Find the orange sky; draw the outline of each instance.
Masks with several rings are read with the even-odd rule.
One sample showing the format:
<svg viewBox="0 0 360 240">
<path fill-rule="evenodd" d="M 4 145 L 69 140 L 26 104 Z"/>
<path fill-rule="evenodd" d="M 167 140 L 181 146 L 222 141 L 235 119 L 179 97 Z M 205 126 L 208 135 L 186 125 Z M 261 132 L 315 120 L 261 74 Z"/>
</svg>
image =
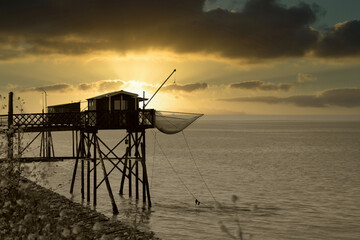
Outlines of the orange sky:
<svg viewBox="0 0 360 240">
<path fill-rule="evenodd" d="M 163 110 L 198 112 L 208 114 L 236 114 L 293 115 L 297 114 L 356 115 L 360 114 L 360 19 L 354 19 L 351 10 L 338 17 L 334 12 L 342 7 L 347 9 L 353 0 L 344 1 L 335 8 L 333 0 L 326 3 L 314 0 L 304 4 L 295 3 L 284 5 L 282 1 L 268 0 L 239 1 L 238 5 L 227 5 L 228 1 L 214 1 L 194 0 L 153 2 L 144 0 L 128 1 L 108 1 L 106 6 L 99 0 L 86 5 L 81 1 L 66 1 L 62 4 L 20 0 L 15 4 L 8 2 L 0 10 L 1 17 L 0 32 L 0 93 L 4 98 L 10 90 L 25 101 L 24 108 L 25 112 L 40 112 L 43 105 L 43 90 L 47 92 L 48 105 L 84 100 L 89 97 L 111 91 L 124 90 L 141 94 L 145 91 L 147 98 L 152 95 L 174 68 L 178 70 L 154 99 L 148 107 Z M 5 105 L 7 100 L 3 98 L 1 104 Z M 328 27 L 320 27 L 327 23 Z M 41 9 L 37 4 L 43 4 Z"/>
</svg>

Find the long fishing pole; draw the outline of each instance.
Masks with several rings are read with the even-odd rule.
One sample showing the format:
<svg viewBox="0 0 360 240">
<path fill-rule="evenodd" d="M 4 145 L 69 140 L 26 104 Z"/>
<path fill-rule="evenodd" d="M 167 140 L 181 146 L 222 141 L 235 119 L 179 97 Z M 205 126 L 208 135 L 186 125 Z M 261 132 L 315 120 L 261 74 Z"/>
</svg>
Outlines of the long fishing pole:
<svg viewBox="0 0 360 240">
<path fill-rule="evenodd" d="M 157 90 L 150 99 L 149 102 L 148 100 L 144 107 L 145 108 L 157 93 L 168 80 L 176 71 L 176 69 L 173 70 L 173 71 L 168 77 Z"/>
</svg>

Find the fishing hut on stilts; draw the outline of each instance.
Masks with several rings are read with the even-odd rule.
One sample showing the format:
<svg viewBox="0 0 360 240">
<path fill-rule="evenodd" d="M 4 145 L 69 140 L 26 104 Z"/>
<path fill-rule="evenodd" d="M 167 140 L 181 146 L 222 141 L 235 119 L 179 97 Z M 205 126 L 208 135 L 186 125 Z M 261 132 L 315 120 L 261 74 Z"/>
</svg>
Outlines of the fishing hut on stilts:
<svg viewBox="0 0 360 240">
<path fill-rule="evenodd" d="M 0 115 L 0 122 L 1 133 L 6 134 L 8 145 L 7 159 L 14 159 L 14 140 L 17 136 L 20 142 L 20 134 L 24 132 L 36 133 L 35 137 L 23 148 L 18 142 L 16 158 L 20 162 L 45 162 L 69 160 L 74 160 L 74 165 L 69 193 L 74 193 L 76 180 L 80 178 L 80 186 L 81 198 L 97 206 L 97 191 L 101 185 L 105 185 L 107 190 L 114 214 L 119 212 L 115 200 L 109 176 L 117 173 L 121 175 L 119 194 L 124 195 L 127 188 L 129 198 L 134 196 L 137 200 L 141 197 L 143 202 L 151 207 L 151 200 L 146 163 L 146 130 L 155 127 L 165 133 L 171 134 L 181 131 L 203 114 L 187 114 L 171 112 L 162 112 L 151 109 L 145 107 L 176 70 L 175 69 L 149 100 L 142 96 L 122 90 L 108 93 L 87 99 L 88 106 L 86 111 L 81 111 L 79 102 L 51 106 L 47 107 L 47 112 L 27 114 L 13 114 L 13 92 L 9 93 L 8 115 Z M 70 131 L 72 138 L 72 154 L 60 156 L 55 156 L 55 146 L 51 132 Z M 125 136 L 119 139 L 115 145 L 111 147 L 106 141 L 99 136 L 99 132 L 105 130 L 126 130 Z M 39 157 L 24 157 L 23 153 L 41 136 Z"/>
</svg>

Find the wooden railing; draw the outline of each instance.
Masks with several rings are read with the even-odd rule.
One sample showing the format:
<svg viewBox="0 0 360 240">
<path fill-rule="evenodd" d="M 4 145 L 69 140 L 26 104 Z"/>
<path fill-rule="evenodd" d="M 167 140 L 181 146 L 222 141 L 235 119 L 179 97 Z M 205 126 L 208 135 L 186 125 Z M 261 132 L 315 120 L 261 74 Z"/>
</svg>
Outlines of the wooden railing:
<svg viewBox="0 0 360 240">
<path fill-rule="evenodd" d="M 57 113 L 45 113 L 23 114 L 13 114 L 13 125 L 18 127 L 31 128 L 53 127 L 76 128 L 87 128 L 108 129 L 147 128 L 154 126 L 154 118 L 155 112 L 152 108 L 148 110 L 126 111 L 91 111 L 79 112 Z M 7 126 L 8 122 L 7 115 L 0 115 L 0 126 Z"/>
</svg>

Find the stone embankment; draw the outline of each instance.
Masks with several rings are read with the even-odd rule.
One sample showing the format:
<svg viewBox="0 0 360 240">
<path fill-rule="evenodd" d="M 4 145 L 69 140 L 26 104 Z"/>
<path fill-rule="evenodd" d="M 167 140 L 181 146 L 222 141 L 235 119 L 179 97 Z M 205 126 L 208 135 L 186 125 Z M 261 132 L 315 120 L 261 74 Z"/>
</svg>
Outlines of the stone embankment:
<svg viewBox="0 0 360 240">
<path fill-rule="evenodd" d="M 7 182 L 1 181 L 2 196 L 0 203 L 0 239 L 110 239 L 159 239 L 151 232 L 143 232 L 136 229 L 136 226 L 129 226 L 117 220 L 110 219 L 104 215 L 78 203 L 76 203 L 65 197 L 38 185 L 26 179 L 21 179 L 16 191 L 10 191 L 6 190 Z M 7 194 L 7 196 L 2 195 Z"/>
</svg>

